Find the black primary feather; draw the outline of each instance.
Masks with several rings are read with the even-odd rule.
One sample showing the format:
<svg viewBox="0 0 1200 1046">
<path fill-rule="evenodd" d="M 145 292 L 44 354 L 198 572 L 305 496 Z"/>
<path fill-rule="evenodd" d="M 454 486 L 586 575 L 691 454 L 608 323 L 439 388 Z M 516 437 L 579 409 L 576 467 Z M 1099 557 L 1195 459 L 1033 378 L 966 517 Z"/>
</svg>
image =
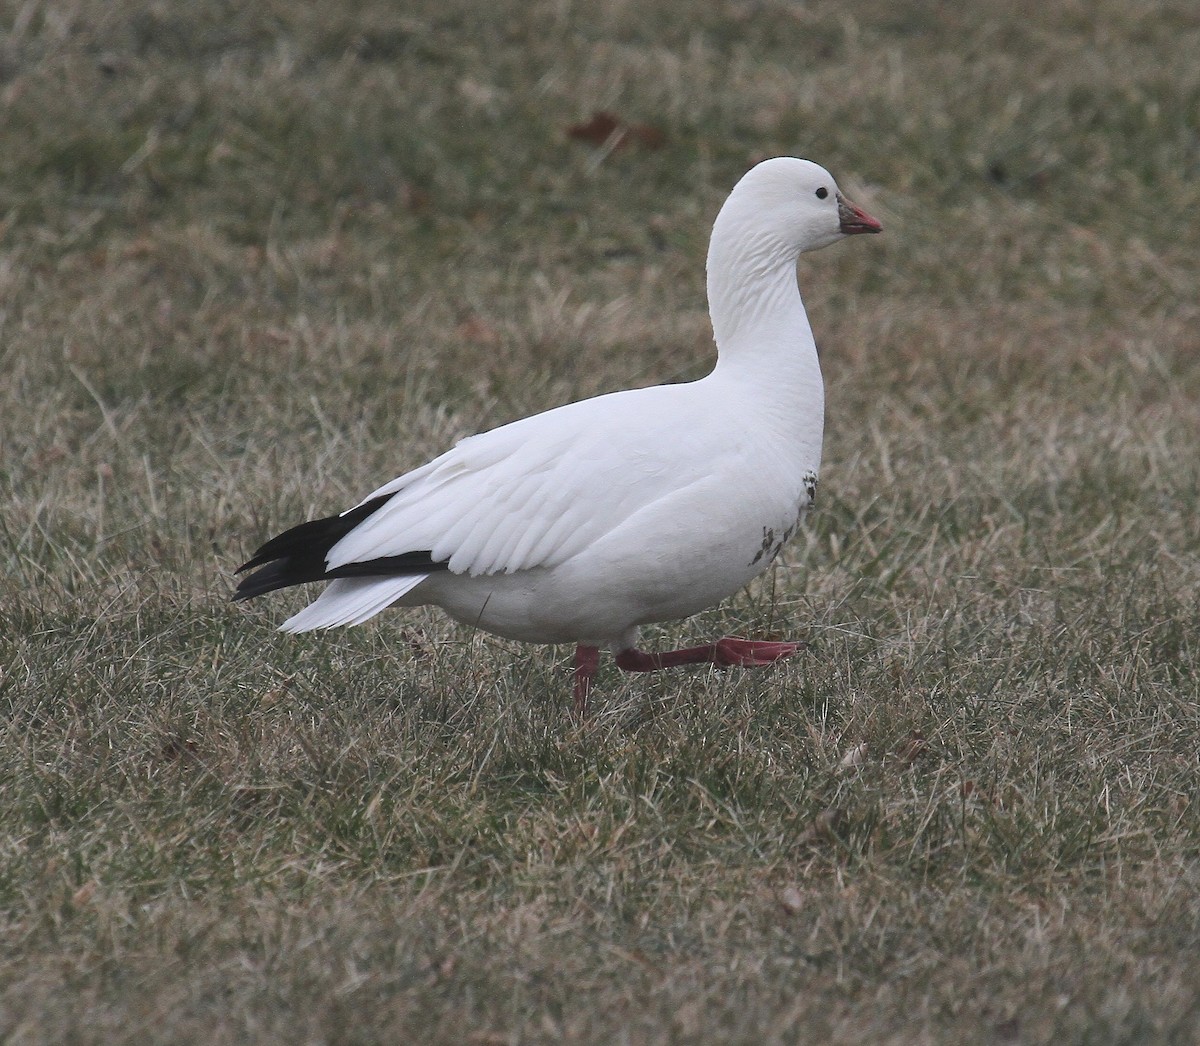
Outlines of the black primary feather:
<svg viewBox="0 0 1200 1046">
<path fill-rule="evenodd" d="M 345 513 L 302 523 L 269 540 L 259 548 L 251 559 L 237 569 L 237 574 L 260 566 L 261 568 L 239 582 L 233 601 L 246 600 L 272 591 L 305 583 L 339 578 L 417 574 L 447 569 L 447 563 L 434 561 L 429 551 L 417 551 L 360 562 L 349 563 L 332 569 L 327 568 L 326 561 L 330 548 L 391 499 L 390 493 L 371 500 Z"/>
</svg>

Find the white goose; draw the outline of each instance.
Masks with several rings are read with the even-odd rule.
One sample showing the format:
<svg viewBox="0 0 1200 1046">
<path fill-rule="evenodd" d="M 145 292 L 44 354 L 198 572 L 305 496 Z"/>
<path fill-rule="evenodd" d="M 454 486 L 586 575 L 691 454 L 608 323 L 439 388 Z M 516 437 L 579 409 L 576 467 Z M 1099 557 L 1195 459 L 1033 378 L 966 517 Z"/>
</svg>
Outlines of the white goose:
<svg viewBox="0 0 1200 1046">
<path fill-rule="evenodd" d="M 761 666 L 794 653 L 800 644 L 725 638 L 704 646 L 660 653 L 645 653 L 635 647 L 640 625 L 690 616 L 738 591 L 770 564 L 814 500 L 822 446 L 824 398 L 816 347 L 796 282 L 797 255 L 832 244 L 846 235 L 881 232 L 881 224 L 845 199 L 826 170 L 806 160 L 781 156 L 758 164 L 738 182 L 716 217 L 706 266 L 709 306 L 719 357 L 713 372 L 697 381 L 613 393 L 565 405 L 462 440 L 446 454 L 389 482 L 343 514 L 306 522 L 268 541 L 238 572 L 261 567 L 239 583 L 236 601 L 305 582 L 332 581 L 315 601 L 281 625 L 287 633 L 362 623 L 390 606 L 438 605 L 456 620 L 504 637 L 535 643 L 575 643 L 575 705 L 583 711 L 602 645 L 611 648 L 621 669 L 640 672 L 688 664 Z"/>
</svg>

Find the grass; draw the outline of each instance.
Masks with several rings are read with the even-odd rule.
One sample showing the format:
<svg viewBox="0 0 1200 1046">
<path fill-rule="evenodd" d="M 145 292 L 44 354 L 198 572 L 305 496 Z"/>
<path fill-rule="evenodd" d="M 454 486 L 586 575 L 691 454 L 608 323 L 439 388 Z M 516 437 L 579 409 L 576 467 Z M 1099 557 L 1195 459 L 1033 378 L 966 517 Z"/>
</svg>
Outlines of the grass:
<svg viewBox="0 0 1200 1046">
<path fill-rule="evenodd" d="M 1200 204 L 1200 17 L 1184 0 L 1116 4 L 657 3 L 167 4 L 82 0 L 6 5 L 0 57 L 0 485 L 0 694 L 4 703 L 0 888 L 0 1036 L 11 1042 L 647 1043 L 1192 1042 L 1200 1035 L 1200 800 L 1200 489 L 1195 214 Z M 233 608 L 229 572 L 261 538 L 305 514 L 335 510 L 463 435 L 582 395 L 701 374 L 712 361 L 701 266 L 712 215 L 745 167 L 773 152 L 818 158 L 888 231 L 805 259 L 799 275 L 821 347 L 830 403 L 821 505 L 774 574 L 726 605 L 653 636 L 661 644 L 732 630 L 806 637 L 805 655 L 771 672 L 627 677 L 605 670 L 591 721 L 570 716 L 568 651 L 517 648 L 415 612 L 335 635 L 284 638 L 271 630 L 302 597 Z M 662 144 L 609 150 L 567 136 L 598 109 L 663 131 Z"/>
</svg>

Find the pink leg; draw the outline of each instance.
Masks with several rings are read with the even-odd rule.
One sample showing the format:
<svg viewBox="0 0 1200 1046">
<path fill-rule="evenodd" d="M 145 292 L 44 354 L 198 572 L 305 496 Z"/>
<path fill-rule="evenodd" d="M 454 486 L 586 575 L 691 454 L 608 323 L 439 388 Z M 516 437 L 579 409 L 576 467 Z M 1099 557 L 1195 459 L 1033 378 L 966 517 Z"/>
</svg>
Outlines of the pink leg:
<svg viewBox="0 0 1200 1046">
<path fill-rule="evenodd" d="M 597 647 L 578 645 L 575 654 L 574 696 L 574 708 L 576 713 L 582 716 L 586 713 L 591 684 L 599 666 L 599 651 Z"/>
<path fill-rule="evenodd" d="M 797 642 L 755 641 L 728 637 L 708 645 L 658 653 L 648 653 L 632 649 L 620 651 L 616 656 L 616 663 L 622 670 L 632 672 L 650 672 L 673 667 L 696 664 L 712 664 L 722 667 L 755 667 L 764 666 L 794 654 L 803 645 Z"/>
</svg>

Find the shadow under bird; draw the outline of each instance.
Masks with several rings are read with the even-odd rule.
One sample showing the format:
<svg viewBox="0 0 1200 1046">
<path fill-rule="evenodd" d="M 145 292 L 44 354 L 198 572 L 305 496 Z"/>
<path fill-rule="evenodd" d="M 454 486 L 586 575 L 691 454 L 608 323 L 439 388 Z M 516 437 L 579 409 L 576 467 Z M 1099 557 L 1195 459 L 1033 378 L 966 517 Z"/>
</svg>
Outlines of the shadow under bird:
<svg viewBox="0 0 1200 1046">
<path fill-rule="evenodd" d="M 793 654 L 801 644 L 727 637 L 697 647 L 654 653 L 638 649 L 639 626 L 688 617 L 732 595 L 768 567 L 815 499 L 823 438 L 824 394 L 816 347 L 795 277 L 798 256 L 854 234 L 881 232 L 880 222 L 846 200 L 825 168 L 806 160 L 779 156 L 756 165 L 737 182 L 715 219 L 707 260 L 707 292 L 719 360 L 700 380 L 611 393 L 562 406 L 462 440 L 448 452 L 378 488 L 358 505 L 340 514 L 303 523 L 266 542 L 239 571 L 255 570 L 238 584 L 235 601 L 310 582 L 330 582 L 316 599 L 280 627 L 289 633 L 361 623 L 390 607 L 438 606 L 458 621 L 510 639 L 543 644 L 576 643 L 574 691 L 576 709 L 584 711 L 602 647 L 610 648 L 620 669 L 641 673 L 683 665 L 762 666 Z"/>
</svg>

